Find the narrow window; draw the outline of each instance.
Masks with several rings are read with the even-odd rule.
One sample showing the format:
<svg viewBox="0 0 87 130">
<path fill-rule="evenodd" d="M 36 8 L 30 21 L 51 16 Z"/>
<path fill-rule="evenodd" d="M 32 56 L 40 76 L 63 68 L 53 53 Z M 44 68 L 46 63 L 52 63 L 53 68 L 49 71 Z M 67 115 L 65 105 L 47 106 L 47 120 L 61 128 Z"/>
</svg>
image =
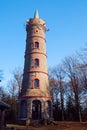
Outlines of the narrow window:
<svg viewBox="0 0 87 130">
<path fill-rule="evenodd" d="M 35 48 L 39 48 L 39 43 L 37 42 L 35 42 Z"/>
<path fill-rule="evenodd" d="M 35 59 L 34 63 L 35 67 L 38 67 L 39 65 L 39 59 Z"/>
<path fill-rule="evenodd" d="M 39 81 L 40 80 L 36 79 L 34 81 L 34 88 L 38 88 L 39 86 Z"/>
</svg>

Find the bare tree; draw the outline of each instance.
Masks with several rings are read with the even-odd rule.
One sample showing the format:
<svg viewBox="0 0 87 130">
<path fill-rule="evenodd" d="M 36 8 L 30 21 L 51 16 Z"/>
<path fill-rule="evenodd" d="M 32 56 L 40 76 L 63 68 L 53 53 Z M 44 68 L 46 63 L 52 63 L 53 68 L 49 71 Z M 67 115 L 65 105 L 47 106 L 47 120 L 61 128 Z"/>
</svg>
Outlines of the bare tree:
<svg viewBox="0 0 87 130">
<path fill-rule="evenodd" d="M 50 68 L 49 71 L 49 78 L 50 90 L 52 97 L 53 102 L 56 102 L 58 99 L 59 90 L 58 85 L 58 81 L 55 79 L 53 71 L 53 68 Z"/>
<path fill-rule="evenodd" d="M 13 75 L 12 79 L 8 82 L 8 91 L 9 91 L 11 96 L 14 97 L 16 96 L 16 99 L 20 94 L 22 82 L 22 70 L 19 66 L 17 69 L 16 67 L 12 73 Z"/>
<path fill-rule="evenodd" d="M 18 101 L 18 97 L 20 93 L 22 81 L 22 70 L 19 66 L 17 69 L 16 67 L 12 73 L 13 74 L 12 78 L 8 83 L 8 91 L 10 98 L 10 99 L 9 98 L 8 96 L 8 101 L 9 99 L 10 101 L 10 103 L 9 103 L 11 107 L 10 108 L 9 114 L 10 118 L 12 121 L 16 121 L 17 117 L 18 106 L 18 102 L 16 101 Z"/>
<path fill-rule="evenodd" d="M 13 72 L 12 71 L 13 76 L 11 80 L 9 81 L 8 86 L 8 90 L 12 98 L 18 98 L 19 95 L 21 90 L 22 78 L 22 70 L 19 66 L 18 68 L 15 68 Z"/>
<path fill-rule="evenodd" d="M 64 120 L 64 83 L 65 85 L 64 78 L 64 73 L 62 69 L 62 65 L 63 64 L 59 65 L 58 66 L 53 69 L 55 70 L 53 70 L 56 78 L 58 82 L 59 89 L 60 93 L 60 98 L 61 106 L 62 116 L 62 120 Z"/>
<path fill-rule="evenodd" d="M 81 81 L 83 86 L 86 91 L 87 89 L 87 52 L 85 53 L 86 52 L 79 53 L 78 51 L 77 55 L 79 60 L 80 60 L 80 65 L 79 63 L 77 67 L 80 73 Z"/>
<path fill-rule="evenodd" d="M 5 101 L 7 95 L 5 90 L 4 90 L 2 86 L 0 88 L 0 100 Z"/>
<path fill-rule="evenodd" d="M 61 65 L 56 66 L 58 67 L 54 67 L 51 71 L 51 72 L 53 76 L 51 79 L 51 86 L 55 86 L 53 87 L 52 87 L 54 91 L 52 92 L 56 95 L 56 99 L 58 99 L 58 97 L 60 97 L 60 101 L 62 114 L 62 120 L 64 120 L 64 80 L 63 82 L 64 77 L 64 73 L 63 73 Z"/>
<path fill-rule="evenodd" d="M 65 58 L 64 62 L 63 60 L 64 67 L 64 71 L 67 77 L 65 78 L 68 78 L 69 85 L 72 89 L 74 94 L 75 103 L 77 111 L 78 115 L 77 113 L 79 121 L 82 121 L 80 107 L 80 102 L 79 95 L 82 91 L 81 92 L 81 87 L 79 82 L 80 80 L 79 74 L 77 66 L 79 64 L 77 59 L 76 58 L 72 56 L 72 57 Z"/>
<path fill-rule="evenodd" d="M 79 95 L 82 106 L 85 106 L 83 108 L 87 107 L 86 106 L 85 104 L 87 101 L 87 55 L 84 53 L 80 53 L 82 54 L 78 53 L 77 55 L 79 60 L 80 60 L 80 64 L 77 65 L 78 70 L 79 74 L 79 83 L 82 91 L 81 91 L 80 95 Z"/>
</svg>

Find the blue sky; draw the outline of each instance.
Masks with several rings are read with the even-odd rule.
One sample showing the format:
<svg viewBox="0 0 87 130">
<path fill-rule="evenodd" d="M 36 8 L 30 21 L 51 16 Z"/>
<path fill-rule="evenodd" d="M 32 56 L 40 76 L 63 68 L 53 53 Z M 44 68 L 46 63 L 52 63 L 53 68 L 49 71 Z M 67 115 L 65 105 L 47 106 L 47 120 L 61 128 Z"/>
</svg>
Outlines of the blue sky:
<svg viewBox="0 0 87 130">
<path fill-rule="evenodd" d="M 87 43 L 87 0 L 0 0 L 0 69 L 3 70 L 4 74 L 4 79 L 3 79 L 1 84 L 6 84 L 9 79 L 11 79 L 11 73 L 17 66 L 23 67 L 24 63 L 24 56 L 26 41 L 26 20 L 33 17 L 34 15 L 35 10 L 38 9 L 39 14 L 40 18 L 44 19 L 46 21 L 47 29 L 49 29 L 50 30 L 46 33 L 47 45 L 48 65 L 49 66 L 54 66 L 59 63 L 66 57 L 73 54 L 75 51 L 79 51 L 80 49 L 85 47 L 85 43 Z"/>
</svg>

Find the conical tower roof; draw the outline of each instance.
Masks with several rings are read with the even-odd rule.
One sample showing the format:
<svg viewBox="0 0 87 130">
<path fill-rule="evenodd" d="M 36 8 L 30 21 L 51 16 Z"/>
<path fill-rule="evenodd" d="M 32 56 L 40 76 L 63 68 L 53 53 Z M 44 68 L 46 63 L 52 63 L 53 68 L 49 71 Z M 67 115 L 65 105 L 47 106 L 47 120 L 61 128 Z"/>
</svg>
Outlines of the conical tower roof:
<svg viewBox="0 0 87 130">
<path fill-rule="evenodd" d="M 34 14 L 34 18 L 39 18 L 38 10 L 36 10 Z"/>
</svg>

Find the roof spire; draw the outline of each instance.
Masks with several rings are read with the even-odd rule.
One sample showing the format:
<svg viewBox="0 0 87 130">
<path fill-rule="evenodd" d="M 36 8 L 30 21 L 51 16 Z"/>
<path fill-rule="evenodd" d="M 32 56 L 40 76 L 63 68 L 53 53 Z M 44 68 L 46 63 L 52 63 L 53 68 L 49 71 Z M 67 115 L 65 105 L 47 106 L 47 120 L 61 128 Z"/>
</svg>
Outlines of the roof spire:
<svg viewBox="0 0 87 130">
<path fill-rule="evenodd" d="M 34 18 L 39 18 L 38 10 L 36 10 L 34 14 Z"/>
</svg>

